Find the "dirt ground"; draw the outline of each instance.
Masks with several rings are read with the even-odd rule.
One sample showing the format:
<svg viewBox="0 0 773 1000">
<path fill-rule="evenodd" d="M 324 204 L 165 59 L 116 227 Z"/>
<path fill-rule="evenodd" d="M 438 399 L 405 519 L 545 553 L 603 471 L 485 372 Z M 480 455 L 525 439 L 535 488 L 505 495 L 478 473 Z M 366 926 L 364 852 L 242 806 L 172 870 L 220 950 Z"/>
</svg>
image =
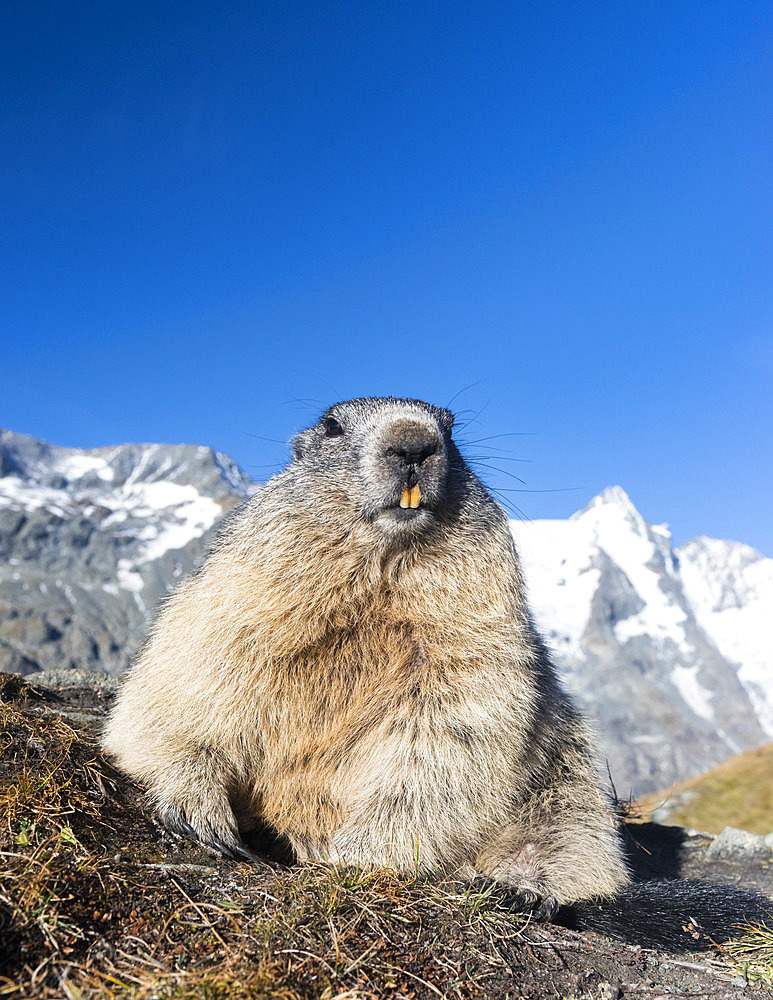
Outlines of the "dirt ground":
<svg viewBox="0 0 773 1000">
<path fill-rule="evenodd" d="M 29 685 L 13 675 L 0 675 L 0 997 L 174 997 L 229 998 L 264 997 L 354 1000 L 361 998 L 559 998 L 758 997 L 773 981 L 773 934 L 752 934 L 744 945 L 678 956 L 627 945 L 553 925 L 531 925 L 502 906 L 490 892 L 455 884 L 399 879 L 389 872 L 351 872 L 320 865 L 235 864 L 164 832 L 144 807 L 142 793 L 99 755 L 97 735 L 113 694 L 94 685 L 54 689 Z M 764 862 L 707 862 L 707 838 L 675 828 L 630 824 L 629 842 L 641 866 L 671 877 L 685 873 L 753 886 L 773 897 L 773 869 Z"/>
</svg>

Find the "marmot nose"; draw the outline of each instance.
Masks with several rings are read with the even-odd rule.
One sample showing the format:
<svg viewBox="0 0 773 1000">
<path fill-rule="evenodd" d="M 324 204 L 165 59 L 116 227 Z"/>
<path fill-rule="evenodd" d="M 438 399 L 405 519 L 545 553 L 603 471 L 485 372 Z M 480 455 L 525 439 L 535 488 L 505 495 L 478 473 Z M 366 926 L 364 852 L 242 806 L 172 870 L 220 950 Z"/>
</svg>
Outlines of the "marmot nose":
<svg viewBox="0 0 773 1000">
<path fill-rule="evenodd" d="M 393 443 L 385 449 L 385 456 L 404 466 L 419 466 L 429 457 L 438 451 L 438 441 L 430 441 L 414 442 L 402 441 Z"/>
</svg>

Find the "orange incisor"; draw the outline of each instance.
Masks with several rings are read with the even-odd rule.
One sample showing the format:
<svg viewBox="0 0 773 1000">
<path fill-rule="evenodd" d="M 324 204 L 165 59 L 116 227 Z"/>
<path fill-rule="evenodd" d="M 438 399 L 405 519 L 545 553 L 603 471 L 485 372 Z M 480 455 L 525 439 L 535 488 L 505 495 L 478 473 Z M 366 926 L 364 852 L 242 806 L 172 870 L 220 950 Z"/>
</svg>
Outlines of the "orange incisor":
<svg viewBox="0 0 773 1000">
<path fill-rule="evenodd" d="M 417 509 L 420 505 L 420 490 L 418 485 L 416 485 L 411 488 L 406 488 L 403 493 L 400 500 L 400 507 L 403 508 Z"/>
</svg>

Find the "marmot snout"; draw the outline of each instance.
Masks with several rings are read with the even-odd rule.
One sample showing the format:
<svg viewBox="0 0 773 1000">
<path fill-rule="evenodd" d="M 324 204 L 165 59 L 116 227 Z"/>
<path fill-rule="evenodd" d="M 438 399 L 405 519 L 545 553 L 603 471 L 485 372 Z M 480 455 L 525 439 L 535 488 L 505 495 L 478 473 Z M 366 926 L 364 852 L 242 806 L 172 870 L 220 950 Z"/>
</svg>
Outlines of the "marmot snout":
<svg viewBox="0 0 773 1000">
<path fill-rule="evenodd" d="M 386 424 L 373 449 L 364 459 L 366 474 L 376 482 L 383 485 L 384 506 L 379 516 L 387 519 L 392 528 L 411 525 L 414 529 L 429 521 L 428 514 L 436 514 L 444 500 L 448 463 L 445 441 L 440 429 L 433 421 L 397 418 Z"/>
<path fill-rule="evenodd" d="M 453 417 L 448 411 L 418 401 L 361 399 L 340 403 L 328 409 L 316 426 L 305 431 L 294 440 L 295 462 L 303 462 L 308 474 L 319 468 L 329 490 L 335 484 L 348 495 L 349 504 L 341 503 L 339 517 L 361 519 L 380 526 L 391 545 L 400 539 L 415 539 L 435 524 L 447 499 L 449 464 L 455 450 L 450 439 Z"/>
</svg>

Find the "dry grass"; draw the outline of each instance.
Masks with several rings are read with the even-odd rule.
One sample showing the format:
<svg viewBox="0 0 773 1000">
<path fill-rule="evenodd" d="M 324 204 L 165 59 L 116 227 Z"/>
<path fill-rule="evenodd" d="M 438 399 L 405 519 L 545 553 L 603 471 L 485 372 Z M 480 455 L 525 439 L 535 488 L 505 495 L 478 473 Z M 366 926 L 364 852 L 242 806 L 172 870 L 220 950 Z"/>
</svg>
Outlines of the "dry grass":
<svg viewBox="0 0 773 1000">
<path fill-rule="evenodd" d="M 661 821 L 718 834 L 729 825 L 765 835 L 773 831 L 773 742 L 765 746 L 739 754 L 698 778 L 673 787 L 670 791 L 641 797 L 638 804 L 643 813 Z"/>
<path fill-rule="evenodd" d="M 589 941 L 561 927 L 533 927 L 500 905 L 491 891 L 478 891 L 455 883 L 399 878 L 392 872 L 341 870 L 328 866 L 246 866 L 226 862 L 158 830 L 142 806 L 141 795 L 100 757 L 92 730 L 60 718 L 32 688 L 0 677 L 0 998 L 131 998 L 135 1000 L 247 1000 L 363 1000 L 378 997 L 412 1000 L 440 997 L 481 1000 L 597 995 L 590 986 L 616 977 L 639 981 L 650 976 L 647 954 Z M 734 975 L 743 967 L 750 982 L 769 983 L 773 968 L 769 943 L 756 932 L 724 952 Z"/>
<path fill-rule="evenodd" d="M 65 996 L 81 1000 L 102 996 L 229 998 L 252 997 L 306 998 L 363 997 L 387 995 L 481 997 L 480 982 L 503 973 L 497 941 L 519 934 L 523 921 L 480 893 L 452 884 L 443 886 L 398 877 L 390 871 L 341 871 L 321 864 L 285 869 L 226 864 L 207 855 L 166 863 L 157 846 L 160 834 L 141 811 L 138 791 L 124 786 L 97 752 L 94 736 L 35 706 L 33 692 L 20 690 L 22 704 L 0 703 L 0 813 L 4 816 L 0 844 L 0 913 L 7 949 L 0 966 L 0 997 Z M 182 845 L 189 855 L 198 849 Z"/>
</svg>

